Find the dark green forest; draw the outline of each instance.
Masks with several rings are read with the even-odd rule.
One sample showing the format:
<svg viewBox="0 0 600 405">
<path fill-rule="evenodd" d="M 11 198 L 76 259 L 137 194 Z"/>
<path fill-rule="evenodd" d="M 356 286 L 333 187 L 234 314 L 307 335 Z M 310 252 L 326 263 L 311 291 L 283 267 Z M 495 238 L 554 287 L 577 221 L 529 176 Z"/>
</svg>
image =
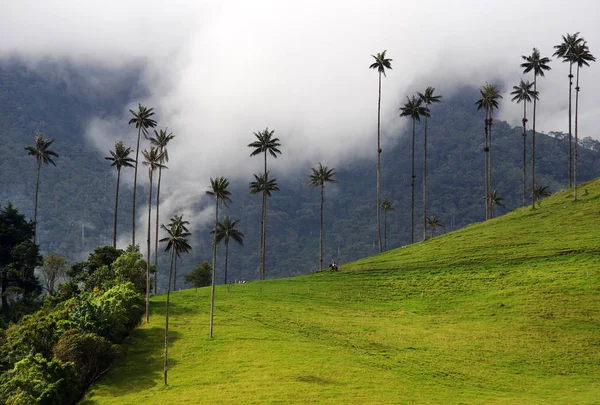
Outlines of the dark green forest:
<svg viewBox="0 0 600 405">
<path fill-rule="evenodd" d="M 48 62 L 34 71 L 14 60 L 0 67 L 0 205 L 10 202 L 28 217 L 32 217 L 35 186 L 35 161 L 27 156 L 23 147 L 32 144 L 37 131 L 54 140 L 53 148 L 59 155 L 57 166 L 42 168 L 38 214 L 38 240 L 43 257 L 52 252 L 67 257 L 70 264 L 84 259 L 98 246 L 111 245 L 116 173 L 104 158 L 109 151 L 98 152 L 84 137 L 85 128 L 92 118 L 119 115 L 145 95 L 139 83 L 139 71 L 134 68 L 118 74 L 74 67 L 58 62 Z M 456 89 L 433 109 L 428 125 L 428 215 L 435 214 L 443 221 L 445 232 L 485 219 L 484 194 L 484 114 L 475 107 L 478 91 L 475 84 Z M 318 270 L 319 192 L 307 184 L 310 168 L 306 167 L 287 177 L 278 176 L 279 191 L 268 200 L 266 278 L 289 276 Z M 326 186 L 324 212 L 324 263 L 336 260 L 339 264 L 378 252 L 375 222 L 375 159 L 357 159 L 335 166 L 337 183 Z M 393 147 L 383 148 L 381 198 L 386 197 L 395 205 L 395 211 L 387 214 L 388 249 L 410 243 L 410 125 L 400 133 L 384 133 L 384 138 L 393 140 Z M 261 198 L 248 193 L 248 179 L 232 179 L 231 190 L 234 203 L 222 213 L 241 220 L 237 227 L 246 235 L 244 246 L 231 245 L 229 255 L 229 279 L 258 279 L 260 234 Z M 521 205 L 522 157 L 522 128 L 493 120 L 493 188 L 503 197 L 506 208 L 496 207 L 495 214 L 500 215 Z M 552 193 L 567 187 L 567 142 L 561 132 L 547 135 L 538 134 L 536 141 L 536 184 L 547 185 Z M 192 253 L 182 256 L 178 271 L 178 287 L 184 286 L 184 275 L 211 256 L 211 224 L 200 229 L 193 224 Z M 600 143 L 586 138 L 580 151 L 579 182 L 600 176 Z M 421 210 L 422 153 L 418 152 L 416 163 L 416 240 L 422 239 Z M 119 207 L 119 228 L 130 227 L 131 189 L 122 186 Z M 159 260 L 159 291 L 165 290 L 169 253 L 164 253 Z M 110 77 L 110 91 L 100 91 L 90 84 L 89 77 Z M 147 190 L 138 187 L 138 211 L 146 209 Z M 417 151 L 422 151 L 422 128 L 417 124 Z M 135 133 L 133 127 L 124 142 L 134 147 Z M 285 148 L 285 134 L 278 132 L 284 154 L 294 153 Z M 200 202 L 209 183 L 197 190 Z M 217 272 L 217 281 L 222 283 L 222 274 Z M 252 137 L 252 128 L 248 130 L 249 142 Z M 596 134 L 582 133 L 581 138 Z"/>
</svg>

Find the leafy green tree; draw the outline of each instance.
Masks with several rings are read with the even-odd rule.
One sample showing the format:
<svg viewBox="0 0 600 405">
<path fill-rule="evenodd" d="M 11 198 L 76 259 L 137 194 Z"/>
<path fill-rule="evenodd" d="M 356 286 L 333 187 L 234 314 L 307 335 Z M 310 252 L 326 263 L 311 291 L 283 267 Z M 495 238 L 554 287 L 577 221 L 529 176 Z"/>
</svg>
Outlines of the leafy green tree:
<svg viewBox="0 0 600 405">
<path fill-rule="evenodd" d="M 429 117 L 430 115 L 429 110 L 423 106 L 423 100 L 420 98 L 413 95 L 411 98 L 407 97 L 407 101 L 401 109 L 400 117 L 407 117 L 411 119 L 413 123 L 412 138 L 412 151 L 411 186 L 411 243 L 414 243 L 414 203 L 415 195 L 414 191 L 416 175 L 415 174 L 415 134 L 416 122 L 419 121 L 421 117 Z"/>
<path fill-rule="evenodd" d="M 423 168 L 423 241 L 426 237 L 427 197 L 427 127 L 428 119 L 431 115 L 429 106 L 435 103 L 441 102 L 442 96 L 440 95 L 434 95 L 435 88 L 428 86 L 424 93 L 417 92 L 417 95 L 425 106 L 428 113 L 425 117 L 424 132 L 423 163 L 424 161 Z"/>
<path fill-rule="evenodd" d="M 313 187 L 320 187 L 320 223 L 319 246 L 319 269 L 323 269 L 323 215 L 324 193 L 324 188 L 326 183 L 334 183 L 338 181 L 333 178 L 336 174 L 333 168 L 331 169 L 319 163 L 318 168 L 311 168 L 311 173 L 309 176 L 309 185 Z"/>
<path fill-rule="evenodd" d="M 511 100 L 519 103 L 523 102 L 524 110 L 522 122 L 523 122 L 523 175 L 522 194 L 523 206 L 526 206 L 527 202 L 526 191 L 526 139 L 527 131 L 526 133 L 527 115 L 527 103 L 538 98 L 538 93 L 532 89 L 534 83 L 521 79 L 519 86 L 513 86 L 513 90 L 510 94 L 514 96 Z"/>
<path fill-rule="evenodd" d="M 56 255 L 55 253 L 51 253 L 44 261 L 44 263 L 41 268 L 42 272 L 44 276 L 44 281 L 48 294 L 52 295 L 54 292 L 54 287 L 57 280 L 64 276 L 66 271 L 65 266 L 67 260 L 65 257 Z"/>
<path fill-rule="evenodd" d="M 381 155 L 382 151 L 380 137 L 380 116 L 381 94 L 381 75 L 386 76 L 386 69 L 392 70 L 391 63 L 394 59 L 386 58 L 387 49 L 376 55 L 370 55 L 376 60 L 368 67 L 371 69 L 376 69 L 378 72 L 378 107 L 377 130 L 377 202 L 376 200 L 377 208 L 377 228 L 379 252 L 382 253 L 382 242 L 380 226 L 380 216 L 379 209 L 380 201 Z"/>
<path fill-rule="evenodd" d="M 484 148 L 485 156 L 485 174 L 486 220 L 491 218 L 491 203 L 489 198 L 492 187 L 491 150 L 491 130 L 493 122 L 493 110 L 498 108 L 499 104 L 497 99 L 502 98 L 497 87 L 497 86 L 486 83 L 480 90 L 481 98 L 476 101 L 477 109 L 484 109 L 486 114 L 485 123 L 485 144 Z"/>
<path fill-rule="evenodd" d="M 265 179 L 267 176 L 267 154 L 270 154 L 273 158 L 277 158 L 277 154 L 281 154 L 279 148 L 281 145 L 279 139 L 274 137 L 273 138 L 274 130 L 269 131 L 268 127 L 262 131 L 254 132 L 256 140 L 247 146 L 254 149 L 249 156 L 255 156 L 260 154 L 264 154 L 264 171 Z M 266 191 L 263 191 L 261 229 L 260 271 L 259 277 L 262 281 L 265 277 L 266 245 L 266 221 L 267 199 Z"/>
<path fill-rule="evenodd" d="M 195 266 L 193 270 L 189 273 L 185 275 L 185 282 L 195 288 L 199 288 L 211 285 L 211 266 L 206 260 L 199 265 Z"/>
<path fill-rule="evenodd" d="M 434 236 L 435 231 L 437 228 L 444 227 L 442 220 L 436 215 L 438 214 L 434 214 L 428 217 L 427 218 L 427 226 L 431 231 L 431 238 L 435 237 Z"/>
<path fill-rule="evenodd" d="M 384 213 L 384 251 L 387 251 L 387 213 L 395 210 L 393 203 L 386 198 L 388 197 L 384 197 L 383 201 L 380 207 L 381 211 L 385 212 Z"/>
<path fill-rule="evenodd" d="M 589 62 L 593 62 L 597 59 L 590 53 L 586 42 L 584 41 L 572 47 L 567 57 L 571 64 L 577 64 L 576 83 L 575 121 L 575 141 L 574 152 L 573 173 L 574 199 L 577 200 L 577 185 L 578 163 L 578 147 L 579 143 L 578 134 L 578 116 L 579 96 L 580 88 L 579 84 L 580 74 L 580 68 L 584 66 L 589 66 Z"/>
<path fill-rule="evenodd" d="M 117 221 L 118 203 L 120 179 L 121 167 L 134 167 L 135 160 L 134 160 L 128 156 L 132 151 L 130 147 L 125 147 L 122 141 L 117 141 L 119 142 L 115 142 L 115 146 L 114 151 L 109 151 L 112 156 L 105 157 L 106 160 L 112 161 L 111 166 L 115 166 L 117 170 L 117 179 L 115 203 L 114 223 L 113 240 L 113 247 L 116 248 L 117 228 Z"/>
<path fill-rule="evenodd" d="M 259 175 L 254 174 L 255 180 L 249 183 L 250 190 L 250 194 L 255 194 L 262 193 L 264 198 L 263 205 L 265 209 L 263 212 L 261 223 L 263 232 L 262 231 L 261 252 L 261 263 L 262 265 L 259 272 L 259 279 L 264 280 L 265 276 L 266 246 L 266 198 L 271 196 L 273 191 L 279 191 L 277 184 L 277 180 L 268 178 L 269 173 L 266 172 Z"/>
<path fill-rule="evenodd" d="M 548 57 L 541 57 L 538 48 L 533 48 L 532 54 L 528 56 L 523 55 L 522 58 L 525 62 L 520 65 L 524 70 L 522 72 L 527 73 L 533 70 L 534 76 L 534 92 L 539 95 L 537 92 L 537 77 L 539 76 L 544 77 L 544 71 L 552 70 L 548 65 L 551 60 Z M 536 121 L 536 102 L 539 98 L 533 98 L 533 115 L 532 138 L 532 174 L 531 178 L 532 184 L 532 194 L 535 189 L 535 139 L 536 133 L 535 129 Z M 532 209 L 535 209 L 535 199 L 532 195 Z"/>
<path fill-rule="evenodd" d="M 140 252 L 126 252 L 115 260 L 112 264 L 112 273 L 117 284 L 129 282 L 133 284 L 138 292 L 144 294 L 146 287 L 146 277 L 147 263 Z"/>
<path fill-rule="evenodd" d="M 219 177 L 214 179 L 210 178 L 210 184 L 209 189 L 205 193 L 215 198 L 215 229 L 217 228 L 218 222 L 219 201 L 221 200 L 226 207 L 228 203 L 231 203 L 230 193 L 227 189 L 229 185 L 229 181 L 224 177 Z M 214 299 L 215 288 L 216 280 L 216 259 L 217 253 L 216 249 L 217 241 L 216 242 L 217 235 L 215 232 L 213 239 L 213 270 L 212 274 L 211 297 L 210 326 L 210 337 L 213 338 Z M 264 191 L 262 195 L 265 195 Z M 266 163 L 266 156 L 265 161 Z"/>
<path fill-rule="evenodd" d="M 28 156 L 34 156 L 36 159 L 37 174 L 36 179 L 36 186 L 34 206 L 34 223 L 33 242 L 36 243 L 37 213 L 40 172 L 42 164 L 51 164 L 56 166 L 53 157 L 57 158 L 60 156 L 50 148 L 54 141 L 54 140 L 45 138 L 41 133 L 35 136 L 35 144 L 32 146 L 26 146 L 24 149 L 28 152 Z"/>
<path fill-rule="evenodd" d="M 230 216 L 225 216 L 223 222 L 217 222 L 215 241 L 217 244 L 224 240 L 225 248 L 225 256 L 224 279 L 224 283 L 227 284 L 228 255 L 229 240 L 231 239 L 236 242 L 243 247 L 244 234 L 235 227 L 240 220 L 231 221 Z M 211 230 L 211 234 L 215 234 L 215 230 Z"/>
<path fill-rule="evenodd" d="M 150 254 L 151 250 L 150 246 L 151 240 L 151 219 L 152 197 L 153 175 L 154 171 L 161 167 L 166 167 L 161 163 L 163 160 L 164 154 L 158 149 L 153 146 L 151 146 L 150 150 L 144 150 L 142 151 L 144 158 L 143 164 L 148 167 L 149 184 L 148 215 L 147 240 L 147 261 L 146 284 L 146 324 L 149 320 L 149 308 L 150 282 Z"/>
<path fill-rule="evenodd" d="M 137 138 L 136 152 L 134 176 L 133 195 L 132 222 L 132 241 L 131 246 L 136 246 L 135 241 L 136 199 L 137 181 L 137 176 L 140 145 L 140 136 L 142 132 L 146 137 L 148 133 L 148 128 L 156 128 L 157 122 L 151 117 L 154 116 L 153 108 L 147 108 L 138 103 L 138 111 L 129 110 L 133 117 L 129 120 L 128 124 L 134 124 L 138 131 Z"/>
<path fill-rule="evenodd" d="M 158 167 L 158 175 L 156 199 L 156 215 L 155 238 L 155 247 L 154 266 L 156 269 L 154 280 L 154 290 L 156 294 L 158 291 L 157 286 L 158 272 L 158 243 L 159 239 L 158 234 L 159 229 L 160 201 L 160 192 L 162 173 L 162 168 L 167 168 L 166 166 Z M 151 144 L 158 148 L 163 157 L 160 163 L 163 165 L 169 161 L 169 159 L 167 147 L 169 142 L 176 136 L 171 133 L 168 133 L 167 127 L 164 130 L 154 131 L 155 136 L 149 138 Z"/>
<path fill-rule="evenodd" d="M 573 165 L 572 150 L 572 106 L 573 66 L 573 61 L 569 60 L 569 56 L 571 53 L 573 48 L 582 42 L 583 38 L 579 37 L 579 31 L 574 34 L 567 34 L 562 36 L 563 42 L 560 44 L 554 46 L 555 51 L 553 56 L 563 59 L 563 62 L 569 62 L 569 117 L 568 121 L 569 129 L 568 136 L 569 134 L 568 171 L 568 188 L 572 187 L 573 170 L 572 163 Z"/>
<path fill-rule="evenodd" d="M 171 282 L 173 270 L 173 265 L 180 253 L 186 253 L 190 251 L 191 247 L 188 242 L 188 238 L 191 234 L 187 228 L 189 222 L 183 220 L 183 215 L 175 215 L 167 226 L 163 225 L 160 227 L 167 232 L 167 236 L 159 241 L 166 242 L 165 252 L 171 250 L 171 261 L 168 279 L 167 297 L 165 307 L 165 347 L 163 377 L 164 381 L 164 385 L 167 385 L 168 365 L 168 340 L 169 318 L 169 307 L 171 287 Z"/>
</svg>

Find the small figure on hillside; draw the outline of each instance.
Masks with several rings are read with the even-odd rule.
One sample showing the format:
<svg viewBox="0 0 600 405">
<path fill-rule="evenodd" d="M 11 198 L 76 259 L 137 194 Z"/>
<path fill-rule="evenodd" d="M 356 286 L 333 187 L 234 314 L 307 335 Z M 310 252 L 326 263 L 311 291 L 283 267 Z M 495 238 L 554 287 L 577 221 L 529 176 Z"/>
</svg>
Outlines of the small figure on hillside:
<svg viewBox="0 0 600 405">
<path fill-rule="evenodd" d="M 336 260 L 333 260 L 330 265 L 331 272 L 332 271 L 338 271 L 338 267 L 335 261 Z"/>
</svg>

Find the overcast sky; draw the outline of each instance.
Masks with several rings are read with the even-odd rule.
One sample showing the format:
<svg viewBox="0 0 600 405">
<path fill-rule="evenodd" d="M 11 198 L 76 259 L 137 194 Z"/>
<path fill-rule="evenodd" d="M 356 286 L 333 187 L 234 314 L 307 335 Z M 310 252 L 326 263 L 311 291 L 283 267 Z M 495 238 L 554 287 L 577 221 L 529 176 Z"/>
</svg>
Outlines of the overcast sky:
<svg viewBox="0 0 600 405">
<path fill-rule="evenodd" d="M 377 73 L 368 69 L 374 54 L 386 49 L 394 68 L 383 81 L 382 118 L 384 145 L 389 146 L 401 133 L 406 120 L 399 120 L 397 110 L 404 97 L 431 85 L 447 96 L 456 84 L 507 83 L 507 91 L 521 79 L 520 56 L 538 46 L 543 56 L 551 56 L 562 35 L 579 31 L 597 56 L 600 52 L 599 6 L 596 1 L 461 0 L 381 1 L 207 1 L 189 0 L 153 1 L 0 0 L 0 57 L 18 56 L 33 64 L 41 58 L 67 59 L 75 64 L 103 66 L 114 69 L 133 64 L 143 65 L 143 82 L 151 95 L 145 100 L 131 100 L 131 109 L 139 102 L 155 108 L 160 128 L 167 126 L 177 137 L 170 149 L 170 175 L 180 180 L 165 184 L 171 195 L 169 214 L 199 199 L 211 176 L 250 178 L 250 173 L 260 170 L 260 159 L 248 157 L 252 133 L 269 126 L 281 140 L 283 155 L 271 165 L 277 177 L 292 169 L 307 171 L 319 161 L 337 168 L 356 158 L 376 159 L 376 133 Z M 567 64 L 553 60 L 552 69 L 540 83 L 538 129 L 567 131 Z M 593 94 L 600 93 L 599 67 L 594 65 L 582 71 L 580 132 L 598 138 L 600 106 Z M 117 137 L 134 146 L 134 131 L 126 125 L 128 113 L 125 109 L 122 115 L 91 122 L 86 135 L 105 154 Z M 519 126 L 521 106 L 512 105 L 506 93 L 499 116 Z M 195 192 L 183 192 L 182 184 Z"/>
</svg>

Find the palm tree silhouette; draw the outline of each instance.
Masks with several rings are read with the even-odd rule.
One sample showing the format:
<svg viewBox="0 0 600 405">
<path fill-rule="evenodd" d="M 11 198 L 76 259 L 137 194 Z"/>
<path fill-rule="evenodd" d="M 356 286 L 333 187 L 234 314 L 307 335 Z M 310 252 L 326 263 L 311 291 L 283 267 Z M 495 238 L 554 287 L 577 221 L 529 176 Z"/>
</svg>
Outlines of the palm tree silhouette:
<svg viewBox="0 0 600 405">
<path fill-rule="evenodd" d="M 550 59 L 546 57 L 541 57 L 538 48 L 533 48 L 532 54 L 528 56 L 523 55 L 522 58 L 524 61 L 520 66 L 525 70 L 522 72 L 527 73 L 533 70 L 534 76 L 534 92 L 539 95 L 537 92 L 537 76 L 544 77 L 544 71 L 548 71 L 551 69 L 548 65 Z M 532 184 L 532 193 L 534 192 L 535 186 L 535 139 L 536 133 L 535 129 L 536 121 L 536 102 L 539 98 L 533 98 L 533 115 L 532 138 L 532 174 L 531 178 Z M 535 199 L 532 194 L 532 209 L 535 209 Z"/>
<path fill-rule="evenodd" d="M 411 118 L 413 122 L 412 139 L 412 158 L 411 181 L 411 243 L 414 243 L 414 201 L 415 197 L 414 193 L 415 179 L 415 130 L 416 122 L 419 121 L 421 116 L 427 117 L 430 115 L 428 109 L 422 105 L 423 103 L 422 99 L 413 95 L 411 98 L 407 97 L 407 101 L 404 106 L 400 108 L 400 117 L 407 117 Z"/>
<path fill-rule="evenodd" d="M 277 154 L 281 154 L 279 148 L 281 145 L 278 138 L 273 137 L 274 130 L 269 131 L 268 127 L 264 129 L 266 130 L 254 132 L 256 140 L 248 145 L 247 146 L 254 149 L 249 156 L 254 156 L 264 153 L 264 171 L 265 177 L 267 172 L 267 154 L 270 154 L 273 158 L 277 158 Z M 265 191 L 263 191 L 261 226 L 261 239 L 259 279 L 263 280 L 265 276 L 266 241 L 266 222 L 267 196 Z"/>
<path fill-rule="evenodd" d="M 261 262 L 262 266 L 259 272 L 259 279 L 264 280 L 265 276 L 264 272 L 266 261 L 266 199 L 271 196 L 272 192 L 279 191 L 276 178 L 269 180 L 268 176 L 268 172 L 259 175 L 253 174 L 255 180 L 249 183 L 250 189 L 250 194 L 254 194 L 263 193 L 263 205 L 264 209 L 261 222 L 263 231 L 261 236 L 264 236 L 261 241 Z"/>
<path fill-rule="evenodd" d="M 216 236 L 215 240 L 217 244 L 224 240 L 225 248 L 225 256 L 224 279 L 224 284 L 227 284 L 228 254 L 229 240 L 231 239 L 236 242 L 243 247 L 244 234 L 235 227 L 240 220 L 240 218 L 232 222 L 229 216 L 225 216 L 223 222 L 218 222 L 216 229 Z M 214 228 L 211 232 L 211 235 L 215 233 Z"/>
<path fill-rule="evenodd" d="M 431 238 L 435 237 L 434 236 L 434 233 L 437 228 L 444 227 L 442 220 L 438 217 L 437 218 L 437 214 L 434 214 L 428 217 L 427 218 L 427 226 L 431 231 Z"/>
<path fill-rule="evenodd" d="M 505 198 L 499 195 L 498 196 L 497 190 L 493 190 L 489 197 L 489 200 L 491 204 L 491 210 L 490 214 L 492 219 L 494 216 L 494 207 L 497 206 L 504 208 L 505 208 L 505 206 L 503 202 Z"/>
<path fill-rule="evenodd" d="M 527 103 L 532 101 L 533 98 L 537 99 L 538 95 L 537 92 L 532 89 L 533 83 L 521 79 L 519 86 L 513 86 L 513 90 L 510 94 L 514 96 L 511 100 L 519 103 L 523 102 L 524 110 L 522 122 L 523 122 L 523 177 L 522 192 L 523 190 L 522 201 L 524 207 L 527 203 L 526 190 L 526 139 L 527 131 L 526 133 L 527 113 Z"/>
<path fill-rule="evenodd" d="M 26 146 L 24 149 L 28 152 L 28 156 L 34 156 L 36 159 L 37 174 L 36 179 L 36 187 L 34 205 L 34 216 L 33 243 L 36 244 L 37 218 L 37 211 L 38 201 L 39 185 L 41 166 L 42 164 L 51 164 L 56 166 L 53 157 L 58 158 L 58 154 L 49 148 L 53 144 L 54 140 L 44 138 L 43 134 L 40 133 L 35 136 L 35 144 L 32 146 Z"/>
<path fill-rule="evenodd" d="M 386 69 L 392 69 L 391 65 L 392 59 L 386 57 L 387 50 L 384 51 L 375 55 L 371 55 L 376 61 L 370 65 L 369 69 L 377 69 L 378 73 L 378 108 L 377 131 L 377 186 L 376 184 L 377 192 L 377 227 L 379 251 L 381 254 L 382 250 L 382 243 L 380 225 L 380 215 L 379 211 L 380 199 L 380 181 L 381 153 L 382 151 L 380 137 L 380 115 L 381 93 L 381 77 L 386 75 Z"/>
<path fill-rule="evenodd" d="M 136 199 L 137 179 L 137 175 L 139 156 L 140 134 L 143 132 L 146 137 L 149 128 L 153 128 L 158 124 L 155 120 L 151 118 L 154 115 L 153 108 L 147 108 L 138 103 L 138 111 L 129 110 L 133 117 L 129 120 L 128 124 L 135 124 L 135 126 L 138 130 L 136 150 L 135 167 L 134 174 L 133 197 L 132 220 L 132 247 L 135 248 L 135 233 Z"/>
<path fill-rule="evenodd" d="M 206 191 L 207 194 L 215 198 L 215 230 L 217 227 L 218 221 L 219 201 L 220 199 L 227 208 L 227 204 L 231 202 L 230 193 L 227 189 L 229 182 L 225 177 L 219 177 L 214 179 L 210 178 L 210 183 L 209 190 Z M 215 232 L 213 240 L 213 261 L 211 293 L 210 329 L 210 337 L 213 338 L 214 299 L 216 278 L 216 254 L 217 256 L 216 247 L 217 243 L 216 240 L 217 236 Z"/>
<path fill-rule="evenodd" d="M 441 102 L 442 95 L 434 95 L 435 88 L 428 86 L 424 93 L 417 93 L 429 114 L 425 116 L 423 157 L 424 161 L 423 170 L 423 240 L 426 240 L 426 228 L 427 206 L 427 128 L 428 118 L 431 116 L 429 106 L 432 104 Z"/>
<path fill-rule="evenodd" d="M 388 200 L 387 197 L 384 197 L 383 201 L 380 207 L 381 211 L 385 212 L 384 213 L 384 251 L 388 250 L 387 249 L 387 213 L 395 210 L 393 203 Z"/>
<path fill-rule="evenodd" d="M 170 141 L 175 137 L 172 133 L 168 133 L 167 128 L 163 129 L 165 130 L 154 131 L 155 136 L 149 138 L 152 145 L 156 146 L 163 155 L 163 158 L 161 164 L 165 163 L 169 161 L 167 146 Z M 155 268 L 154 287 L 155 294 L 157 291 L 158 265 L 157 266 L 158 248 L 158 240 L 160 198 L 160 190 L 163 165 L 159 169 L 157 185 L 156 208 L 156 220 L 155 243 L 155 251 L 154 264 Z"/>
<path fill-rule="evenodd" d="M 311 174 L 309 174 L 309 185 L 313 187 L 320 187 L 320 224 L 319 247 L 319 270 L 323 268 L 323 214 L 324 192 L 325 183 L 334 183 L 338 181 L 333 178 L 336 174 L 333 168 L 331 169 L 319 163 L 318 168 L 311 168 Z"/>
<path fill-rule="evenodd" d="M 166 242 L 165 252 L 171 250 L 171 263 L 168 278 L 168 282 L 167 295 L 165 307 L 165 343 L 164 366 L 164 372 L 163 377 L 164 381 L 164 385 L 167 385 L 168 359 L 168 340 L 169 318 L 169 304 L 171 288 L 171 283 L 174 261 L 176 267 L 176 260 L 180 253 L 188 253 L 191 249 L 187 238 L 191 235 L 186 226 L 189 222 L 182 219 L 183 215 L 177 215 L 171 218 L 171 223 L 166 226 L 163 223 L 162 228 L 166 231 L 167 236 L 161 239 L 160 242 Z"/>
<path fill-rule="evenodd" d="M 116 187 L 115 208 L 114 219 L 113 242 L 113 247 L 116 248 L 117 226 L 118 199 L 119 195 L 120 176 L 121 167 L 133 167 L 134 160 L 128 156 L 132 151 L 130 147 L 125 147 L 122 141 L 119 141 L 115 143 L 114 151 L 108 151 L 112 155 L 104 158 L 112 162 L 111 166 L 115 166 L 117 170 L 117 182 Z"/>
</svg>

